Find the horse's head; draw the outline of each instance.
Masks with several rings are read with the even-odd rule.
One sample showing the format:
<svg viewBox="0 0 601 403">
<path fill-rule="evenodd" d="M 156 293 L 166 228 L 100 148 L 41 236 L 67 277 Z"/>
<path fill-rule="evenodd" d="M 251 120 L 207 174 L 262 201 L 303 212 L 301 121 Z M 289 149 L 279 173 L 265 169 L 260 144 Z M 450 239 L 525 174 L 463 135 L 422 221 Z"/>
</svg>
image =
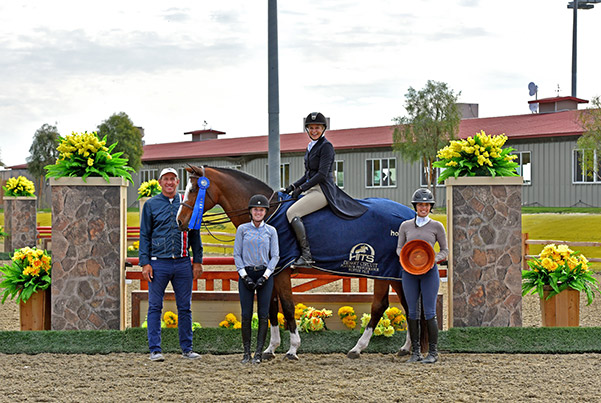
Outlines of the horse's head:
<svg viewBox="0 0 601 403">
<path fill-rule="evenodd" d="M 183 201 L 178 212 L 177 218 L 178 228 L 182 231 L 187 230 L 198 194 L 198 178 L 203 176 L 209 179 L 210 184 L 206 191 L 204 211 L 208 211 L 217 204 L 221 205 L 229 218 L 236 227 L 241 224 L 249 221 L 248 202 L 251 196 L 255 194 L 263 194 L 270 198 L 273 192 L 269 186 L 252 176 L 240 171 L 224 168 L 188 166 L 189 177 Z"/>
<path fill-rule="evenodd" d="M 199 188 L 198 183 L 198 179 L 203 176 L 206 176 L 205 168 L 190 165 L 189 167 L 185 168 L 188 172 L 188 182 L 185 191 L 184 197 L 179 209 L 177 216 L 178 227 L 180 231 L 184 231 L 188 230 L 188 225 L 192 215 L 198 194 Z M 205 198 L 204 211 L 211 209 L 216 203 L 211 196 Z"/>
</svg>

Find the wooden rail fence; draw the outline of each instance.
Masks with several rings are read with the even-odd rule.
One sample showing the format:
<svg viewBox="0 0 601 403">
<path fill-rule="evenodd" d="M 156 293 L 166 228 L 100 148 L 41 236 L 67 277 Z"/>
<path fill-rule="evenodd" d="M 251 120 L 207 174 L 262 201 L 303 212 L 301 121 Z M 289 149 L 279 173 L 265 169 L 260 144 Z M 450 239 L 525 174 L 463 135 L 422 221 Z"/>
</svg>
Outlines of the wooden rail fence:
<svg viewBox="0 0 601 403">
<path fill-rule="evenodd" d="M 522 236 L 523 264 L 523 269 L 528 270 L 527 260 L 538 257 L 540 256 L 536 255 L 530 255 L 530 245 L 564 244 L 573 247 L 597 247 L 601 248 L 601 242 L 568 241 L 558 240 L 543 240 L 529 239 L 529 233 L 523 233 Z M 601 258 L 585 256 L 591 262 L 601 262 Z"/>
<path fill-rule="evenodd" d="M 37 225 L 37 239 L 43 249 L 48 249 L 51 243 L 52 231 L 52 226 L 43 226 Z M 233 249 L 233 240 L 234 234 L 226 232 L 219 232 L 211 231 L 211 233 L 207 232 L 201 232 L 201 236 L 207 236 L 211 234 L 218 236 L 227 236 L 232 237 L 232 242 L 228 244 L 220 243 L 203 243 L 204 246 L 209 247 L 229 248 Z M 131 242 L 139 240 L 139 236 L 140 226 L 127 226 L 127 241 Z"/>
</svg>

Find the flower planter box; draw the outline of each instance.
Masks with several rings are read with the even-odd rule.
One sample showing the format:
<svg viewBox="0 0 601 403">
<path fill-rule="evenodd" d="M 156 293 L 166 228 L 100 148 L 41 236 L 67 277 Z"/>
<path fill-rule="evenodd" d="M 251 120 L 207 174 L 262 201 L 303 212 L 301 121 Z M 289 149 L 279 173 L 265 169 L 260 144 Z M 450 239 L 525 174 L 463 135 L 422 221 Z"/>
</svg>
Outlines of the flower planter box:
<svg viewBox="0 0 601 403">
<path fill-rule="evenodd" d="M 102 178 L 87 178 L 85 183 L 82 178 L 72 177 L 68 178 L 50 178 L 52 193 L 52 239 L 53 245 L 52 268 L 52 330 L 76 329 L 81 330 L 112 329 L 125 329 L 125 274 L 124 270 L 127 248 L 127 181 L 122 178 L 110 178 L 109 184 Z"/>
<path fill-rule="evenodd" d="M 143 208 L 145 203 L 151 198 L 149 197 L 143 197 L 138 200 L 139 204 L 139 210 L 140 224 L 141 226 L 142 214 Z"/>
<path fill-rule="evenodd" d="M 51 298 L 50 289 L 35 292 L 25 303 L 20 302 L 20 329 L 24 331 L 51 330 Z"/>
<path fill-rule="evenodd" d="M 4 252 L 10 252 L 27 246 L 32 247 L 36 246 L 37 236 L 37 212 L 36 205 L 37 197 L 13 197 L 7 196 L 3 198 L 4 204 L 4 217 L 5 221 L 4 230 L 8 235 L 4 239 Z"/>
<path fill-rule="evenodd" d="M 540 302 L 541 306 L 542 327 L 579 327 L 579 322 L 580 292 L 576 290 L 569 288 L 563 291 L 547 300 L 548 295 L 552 290 L 550 286 L 544 286 L 544 295 Z"/>
<path fill-rule="evenodd" d="M 449 327 L 484 326 L 522 326 L 521 307 L 522 298 L 521 293 L 521 221 L 522 177 L 460 177 L 446 179 L 447 233 L 449 243 L 448 288 L 449 301 L 448 310 Z"/>
</svg>

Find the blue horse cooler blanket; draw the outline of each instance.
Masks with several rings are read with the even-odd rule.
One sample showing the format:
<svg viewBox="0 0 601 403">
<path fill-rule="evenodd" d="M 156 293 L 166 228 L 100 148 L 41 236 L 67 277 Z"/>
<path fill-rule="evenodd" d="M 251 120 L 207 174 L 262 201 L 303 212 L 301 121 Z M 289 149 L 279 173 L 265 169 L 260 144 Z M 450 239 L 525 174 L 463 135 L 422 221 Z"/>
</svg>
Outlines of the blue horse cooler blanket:
<svg viewBox="0 0 601 403">
<path fill-rule="evenodd" d="M 415 212 L 408 207 L 388 199 L 376 198 L 359 199 L 358 202 L 368 207 L 368 211 L 357 219 L 347 220 L 337 217 L 328 206 L 302 218 L 305 226 L 312 256 L 315 261 L 314 268 L 338 275 L 390 280 L 400 280 L 402 275 L 401 265 L 396 251 L 399 227 L 402 222 L 415 217 Z M 291 196 L 278 192 L 279 201 L 284 201 L 266 222 L 276 228 L 279 240 L 280 258 L 276 273 L 290 266 L 301 253 L 294 233 L 287 220 L 286 212 L 293 202 L 284 202 Z"/>
</svg>

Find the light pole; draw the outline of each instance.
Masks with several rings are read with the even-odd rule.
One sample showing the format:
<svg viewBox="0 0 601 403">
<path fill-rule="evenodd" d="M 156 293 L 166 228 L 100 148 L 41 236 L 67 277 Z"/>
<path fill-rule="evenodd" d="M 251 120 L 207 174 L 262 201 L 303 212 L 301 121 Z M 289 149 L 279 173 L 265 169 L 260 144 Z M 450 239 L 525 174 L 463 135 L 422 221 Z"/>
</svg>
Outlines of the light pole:
<svg viewBox="0 0 601 403">
<path fill-rule="evenodd" d="M 573 32 L 572 55 L 572 83 L 571 96 L 576 98 L 577 78 L 576 80 L 577 74 L 577 13 L 578 9 L 583 9 L 585 10 L 594 8 L 594 4 L 601 3 L 601 0 L 575 0 L 568 3 L 567 8 L 569 9 L 573 9 Z"/>
</svg>

